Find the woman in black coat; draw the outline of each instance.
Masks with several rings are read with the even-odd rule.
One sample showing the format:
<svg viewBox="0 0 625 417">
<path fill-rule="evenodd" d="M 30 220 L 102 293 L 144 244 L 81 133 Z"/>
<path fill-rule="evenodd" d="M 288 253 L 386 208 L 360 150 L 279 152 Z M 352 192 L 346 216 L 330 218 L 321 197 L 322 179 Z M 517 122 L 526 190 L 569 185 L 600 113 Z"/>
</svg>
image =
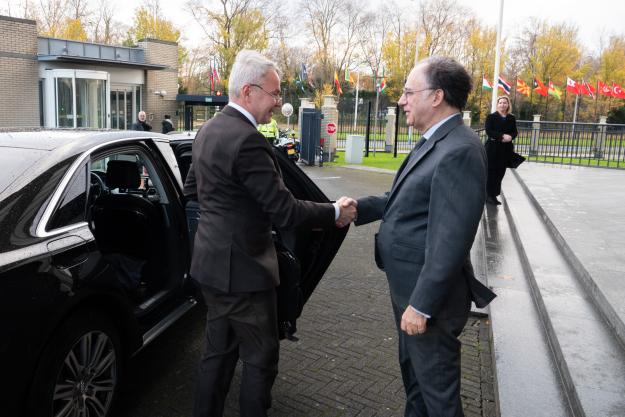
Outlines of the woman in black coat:
<svg viewBox="0 0 625 417">
<path fill-rule="evenodd" d="M 498 205 L 502 203 L 496 198 L 501 192 L 501 183 L 506 171 L 510 159 L 514 150 L 513 140 L 517 135 L 516 119 L 511 113 L 511 104 L 508 96 L 500 96 L 497 101 L 497 110 L 487 116 L 485 124 L 485 129 L 488 139 L 485 144 L 488 162 L 487 193 L 487 203 Z"/>
</svg>

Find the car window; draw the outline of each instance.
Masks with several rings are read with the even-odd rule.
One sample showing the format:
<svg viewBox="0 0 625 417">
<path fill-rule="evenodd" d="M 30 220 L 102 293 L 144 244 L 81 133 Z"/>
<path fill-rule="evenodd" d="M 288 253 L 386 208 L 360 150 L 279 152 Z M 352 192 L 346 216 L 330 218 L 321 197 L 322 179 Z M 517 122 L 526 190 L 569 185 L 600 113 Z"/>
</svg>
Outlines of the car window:
<svg viewBox="0 0 625 417">
<path fill-rule="evenodd" d="M 86 164 L 78 169 L 70 181 L 57 207 L 53 213 L 46 227 L 47 231 L 79 223 L 85 221 L 86 215 L 87 189 L 87 173 Z"/>
<path fill-rule="evenodd" d="M 133 194 L 147 199 L 153 202 L 157 202 L 166 203 L 166 197 L 161 180 L 156 173 L 153 162 L 140 151 L 125 151 L 120 153 L 110 154 L 94 159 L 91 163 L 90 175 L 91 177 L 90 195 L 89 199 L 91 203 L 101 195 L 106 194 Z M 115 169 L 115 164 L 111 161 L 125 161 L 132 164 L 136 167 L 136 174 L 127 171 L 123 176 L 123 179 L 119 178 L 120 172 L 113 172 L 110 170 Z M 131 177 L 138 174 L 139 179 L 136 183 Z"/>
</svg>

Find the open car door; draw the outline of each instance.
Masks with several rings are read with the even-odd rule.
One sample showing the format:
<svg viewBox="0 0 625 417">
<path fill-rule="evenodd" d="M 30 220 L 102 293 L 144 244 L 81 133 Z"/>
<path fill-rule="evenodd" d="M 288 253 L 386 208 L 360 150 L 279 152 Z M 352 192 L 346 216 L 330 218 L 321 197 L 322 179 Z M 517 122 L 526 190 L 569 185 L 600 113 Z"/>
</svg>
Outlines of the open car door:
<svg viewBox="0 0 625 417">
<path fill-rule="evenodd" d="M 281 336 L 291 338 L 296 330 L 295 320 L 300 314 L 304 305 L 310 297 L 337 253 L 347 233 L 348 228 L 313 229 L 304 225 L 293 229 L 285 230 L 274 229 L 274 240 L 279 261 L 281 286 L 277 288 L 278 298 L 278 317 Z M 297 199 L 319 202 L 331 202 L 309 177 L 281 151 L 274 147 L 274 151 L 279 162 L 285 184 Z M 171 142 L 184 180 L 191 164 L 192 140 L 177 140 Z M 190 239 L 193 241 L 199 217 L 199 208 L 196 202 L 189 201 L 186 208 Z"/>
</svg>

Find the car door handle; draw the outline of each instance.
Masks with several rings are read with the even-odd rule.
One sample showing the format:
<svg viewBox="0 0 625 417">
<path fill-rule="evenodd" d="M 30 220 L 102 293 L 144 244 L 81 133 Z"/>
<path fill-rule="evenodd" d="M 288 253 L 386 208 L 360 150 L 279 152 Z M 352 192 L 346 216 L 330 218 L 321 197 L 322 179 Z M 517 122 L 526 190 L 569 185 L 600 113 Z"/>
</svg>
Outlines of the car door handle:
<svg viewBox="0 0 625 417">
<path fill-rule="evenodd" d="M 85 262 L 88 258 L 88 252 L 83 245 L 87 242 L 79 236 L 74 235 L 70 235 L 48 242 L 47 249 L 49 253 L 53 254 L 53 262 L 57 267 L 67 269 Z"/>
</svg>

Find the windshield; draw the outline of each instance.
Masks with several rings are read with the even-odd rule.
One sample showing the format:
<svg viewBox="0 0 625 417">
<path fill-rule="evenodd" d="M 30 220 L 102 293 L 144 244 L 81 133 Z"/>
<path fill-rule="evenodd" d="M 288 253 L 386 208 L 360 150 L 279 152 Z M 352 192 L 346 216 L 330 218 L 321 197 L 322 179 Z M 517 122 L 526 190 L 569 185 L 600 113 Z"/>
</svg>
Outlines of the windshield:
<svg viewBox="0 0 625 417">
<path fill-rule="evenodd" d="M 11 184 L 25 172 L 37 161 L 44 155 L 48 153 L 48 151 L 33 149 L 16 148 L 6 147 L 0 147 L 0 165 L 2 174 L 0 176 L 0 194 Z"/>
</svg>

